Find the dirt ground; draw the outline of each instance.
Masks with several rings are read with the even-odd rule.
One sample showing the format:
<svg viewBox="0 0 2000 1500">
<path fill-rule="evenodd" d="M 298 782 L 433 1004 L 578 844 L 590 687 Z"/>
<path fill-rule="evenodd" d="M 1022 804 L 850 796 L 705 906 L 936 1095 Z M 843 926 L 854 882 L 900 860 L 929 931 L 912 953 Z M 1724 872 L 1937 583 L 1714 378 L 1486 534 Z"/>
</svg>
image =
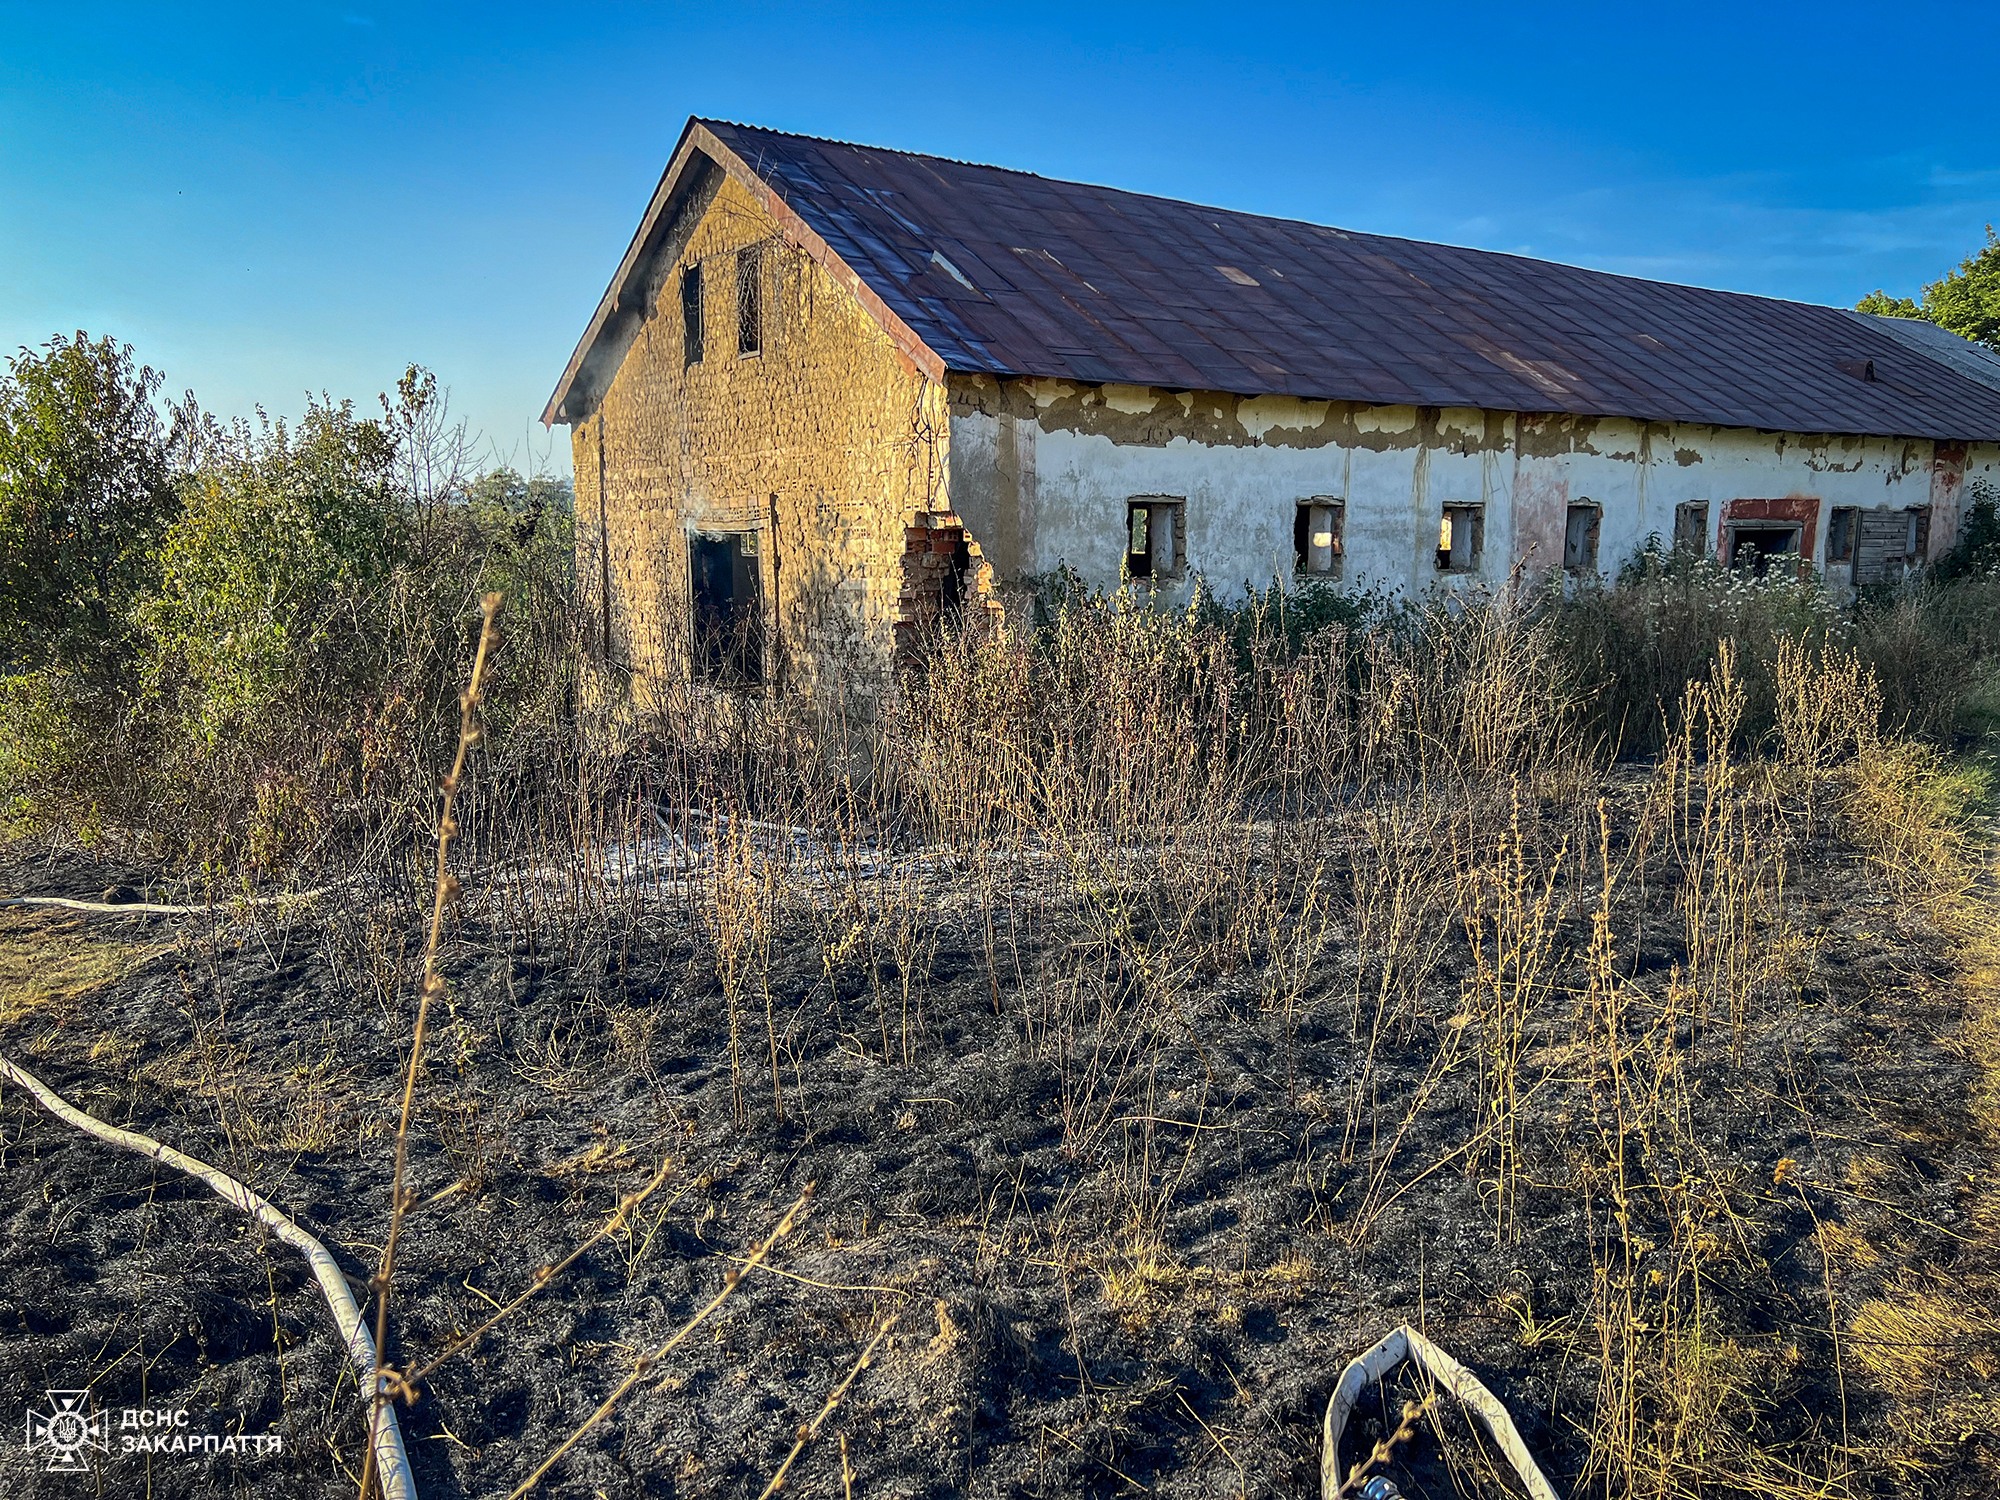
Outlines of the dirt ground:
<svg viewBox="0 0 2000 1500">
<path fill-rule="evenodd" d="M 713 946 L 672 906 L 571 949 L 521 939 L 475 902 L 449 944 L 450 1003 L 430 1050 L 410 1152 L 418 1207 L 399 1264 L 392 1359 L 421 1364 L 570 1250 L 664 1162 L 672 1173 L 629 1228 L 587 1254 L 499 1329 L 439 1367 L 401 1418 L 425 1500 L 506 1494 L 709 1295 L 809 1183 L 816 1191 L 795 1235 L 542 1483 L 557 1496 L 756 1496 L 885 1317 L 898 1324 L 794 1470 L 792 1493 L 871 1496 L 1316 1495 L 1321 1414 L 1342 1364 L 1400 1322 L 1422 1327 L 1497 1392 L 1562 1494 L 1581 1482 L 1599 1387 L 1605 1227 L 1618 1210 L 1573 1129 L 1591 1087 L 1556 1031 L 1523 1039 L 1535 1093 L 1521 1137 L 1511 1230 L 1495 1216 L 1496 1181 L 1462 1150 L 1482 1127 L 1479 1070 L 1441 1062 L 1452 1022 L 1386 1038 L 1366 1079 L 1347 1000 L 1352 955 L 1334 943 L 1295 1007 L 1263 1005 L 1255 965 L 1202 973 L 1164 1039 L 1100 1098 L 1090 1072 L 1039 1043 L 1024 991 L 1108 959 L 1055 924 L 1010 934 L 1015 965 L 996 978 L 977 896 L 936 893 L 937 940 L 910 984 L 831 967 L 825 945 L 780 927 L 764 993 L 735 1036 Z M 1993 1151 L 1976 1126 L 1964 972 L 1948 939 L 1881 890 L 1851 858 L 1831 852 L 1791 882 L 1799 952 L 1790 988 L 1750 1034 L 1678 1037 L 1688 1103 L 1676 1169 L 1721 1205 L 1701 1286 L 1719 1415 L 1811 1492 L 1881 1493 L 1975 1494 L 2000 1481 L 2000 1438 L 1990 1429 L 1940 1435 L 1909 1412 L 1916 1385 L 1944 1424 L 2000 1341 L 1953 1346 L 1953 1373 L 1901 1381 L 1879 1307 L 1953 1293 L 1990 1252 Z M 0 908 L 0 1049 L 82 1108 L 233 1170 L 327 1242 L 358 1282 L 370 1273 L 388 1220 L 390 1136 L 411 1021 L 408 959 L 421 942 L 415 907 L 358 887 L 284 918 L 114 918 Z M 0 1442 L 0 1491 L 21 1496 L 351 1495 L 361 1427 L 352 1379 L 306 1268 L 200 1185 L 76 1135 L 13 1089 L 0 1090 L 0 1400 L 15 1431 L 48 1391 L 89 1388 L 98 1409 L 185 1408 L 191 1432 L 282 1434 L 281 1456 L 122 1454 L 116 1426 L 85 1474 L 46 1473 L 44 1451 Z M 1395 1473 L 1412 1497 L 1504 1493 L 1449 1420 L 1411 1445 Z M 144 873 L 70 856 L 13 860 L 0 891 L 160 894 Z M 1677 959 L 1672 922 L 1656 917 L 1618 959 L 1637 981 L 1663 982 Z M 1470 971 L 1462 932 L 1431 980 L 1447 1018 Z M 1128 1034 L 1104 1015 L 1076 1035 L 1100 1054 Z M 1378 1105 L 1357 1141 L 1345 1103 L 1359 1084 Z M 1743 1476 L 1724 1467 L 1697 1487 L 1729 1495 Z M 1080 1138 L 1074 1116 L 1103 1106 L 1103 1129 Z M 1348 1442 L 1352 1460 L 1380 1428 L 1379 1411 Z"/>
</svg>

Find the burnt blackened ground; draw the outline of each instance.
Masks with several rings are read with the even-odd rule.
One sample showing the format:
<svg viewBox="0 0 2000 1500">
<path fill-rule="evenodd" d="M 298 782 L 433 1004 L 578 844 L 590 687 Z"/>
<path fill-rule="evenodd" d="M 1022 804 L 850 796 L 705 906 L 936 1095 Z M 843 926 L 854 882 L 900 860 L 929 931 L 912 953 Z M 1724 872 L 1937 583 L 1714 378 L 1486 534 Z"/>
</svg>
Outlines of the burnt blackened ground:
<svg viewBox="0 0 2000 1500">
<path fill-rule="evenodd" d="M 756 1496 L 885 1316 L 900 1322 L 794 1473 L 794 1492 L 875 1496 L 1317 1494 L 1319 1416 L 1342 1363 L 1401 1321 L 1422 1325 L 1499 1393 L 1562 1490 L 1580 1474 L 1596 1406 L 1599 1302 L 1613 1202 L 1585 1114 L 1592 1084 L 1567 1021 L 1532 1035 L 1513 1229 L 1503 1233 L 1485 1158 L 1478 1063 L 1451 1047 L 1464 955 L 1429 976 L 1437 1007 L 1382 1041 L 1371 1078 L 1351 1026 L 1351 958 L 1334 946 L 1294 1005 L 1263 1005 L 1256 964 L 1210 964 L 1137 1044 L 1116 1006 L 1061 1014 L 1024 998 L 1089 969 L 1097 996 L 1136 993 L 1117 957 L 1054 921 L 1008 934 L 1007 978 L 995 986 L 979 909 L 941 901 L 907 1026 L 895 967 L 835 969 L 809 924 L 777 925 L 764 983 L 730 1014 L 710 939 L 670 902 L 605 939 L 530 947 L 470 913 L 451 941 L 451 1001 L 429 1048 L 410 1160 L 419 1195 L 398 1266 L 393 1360 L 419 1365 L 564 1256 L 665 1159 L 673 1174 L 636 1217 L 474 1348 L 443 1363 L 402 1418 L 424 1497 L 506 1494 L 706 1298 L 810 1182 L 816 1196 L 770 1274 L 756 1273 L 542 1483 L 554 1495 Z M 1676 1037 L 1688 1117 L 1673 1165 L 1723 1206 L 1703 1280 L 1710 1334 L 1750 1362 L 1756 1443 L 1803 1466 L 1890 1439 L 1889 1401 L 1831 1335 L 1865 1299 L 1977 1253 L 1966 1215 L 1990 1160 L 1967 1111 L 1974 1080 L 1945 942 L 1831 853 L 1790 891 L 1804 957 L 1741 1042 L 1714 1026 Z M 0 1112 L 0 1403 L 88 1385 L 99 1408 L 186 1407 L 193 1431 L 282 1433 L 277 1459 L 96 1456 L 90 1476 L 50 1475 L 17 1441 L 0 1447 L 7 1495 L 351 1495 L 361 1426 L 352 1381 L 306 1269 L 201 1186 L 75 1134 L 8 1089 Z M 407 1043 L 414 926 L 358 891 L 314 915 L 219 926 L 201 919 L 91 919 L 97 941 L 178 946 L 115 983 L 1 1012 L 0 1049 L 98 1117 L 150 1133 L 239 1174 L 325 1240 L 359 1282 L 385 1234 L 392 1120 Z M 1505 1492 L 1455 1460 L 1474 1440 L 1456 1427 L 1418 1439 L 1400 1472 L 1412 1495 Z M 1916 1478 L 1851 1464 L 1855 1491 L 1950 1490 L 1994 1472 L 1991 1434 L 1973 1434 Z M 72 860 L 7 870 L 7 888 L 79 894 L 148 889 L 145 874 Z M 1675 921 L 1657 909 L 1622 966 L 1665 985 Z M 31 944 L 49 916 L 13 913 L 8 940 Z"/>
</svg>

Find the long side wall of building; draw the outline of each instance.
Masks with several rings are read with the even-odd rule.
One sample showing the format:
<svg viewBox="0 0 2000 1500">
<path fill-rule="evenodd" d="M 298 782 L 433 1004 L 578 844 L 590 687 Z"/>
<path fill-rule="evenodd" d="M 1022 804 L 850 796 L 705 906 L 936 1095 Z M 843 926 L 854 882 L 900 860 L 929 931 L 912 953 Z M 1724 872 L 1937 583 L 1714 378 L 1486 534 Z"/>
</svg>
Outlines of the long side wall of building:
<svg viewBox="0 0 2000 1500">
<path fill-rule="evenodd" d="M 953 504 L 1003 579 L 1070 567 L 1095 586 L 1117 583 L 1127 548 L 1127 502 L 1151 496 L 1183 503 L 1185 570 L 1225 598 L 1294 575 L 1294 521 L 1299 503 L 1324 498 L 1344 507 L 1341 586 L 1417 593 L 1438 583 L 1501 585 L 1518 565 L 1530 579 L 1561 568 L 1570 506 L 1597 506 L 1596 571 L 1607 576 L 1654 537 L 1671 544 L 1682 505 L 1702 505 L 1707 546 L 1713 551 L 1735 522 L 1801 519 L 1806 560 L 1823 565 L 1831 509 L 1927 513 L 1930 556 L 1952 544 L 1969 480 L 2000 485 L 2000 448 L 1880 438 L 1805 436 L 1621 419 L 1533 416 L 1444 408 L 1379 407 L 1049 381 L 952 378 L 950 488 Z M 1465 573 L 1439 572 L 1437 546 L 1444 509 L 1479 505 L 1484 538 L 1477 565 Z"/>
<path fill-rule="evenodd" d="M 594 409 L 572 426 L 581 580 L 607 657 L 632 671 L 636 687 L 688 672 L 691 535 L 753 534 L 771 674 L 822 676 L 850 661 L 863 677 L 887 666 L 903 587 L 906 526 L 911 516 L 942 507 L 948 430 L 942 389 L 915 368 L 847 290 L 787 239 L 751 193 L 718 174 L 682 212 L 648 282 L 647 313 Z M 703 351 L 698 363 L 685 361 L 680 273 L 694 263 L 702 267 Z M 761 277 L 763 303 L 758 353 L 739 353 L 739 269 L 744 266 Z"/>
</svg>

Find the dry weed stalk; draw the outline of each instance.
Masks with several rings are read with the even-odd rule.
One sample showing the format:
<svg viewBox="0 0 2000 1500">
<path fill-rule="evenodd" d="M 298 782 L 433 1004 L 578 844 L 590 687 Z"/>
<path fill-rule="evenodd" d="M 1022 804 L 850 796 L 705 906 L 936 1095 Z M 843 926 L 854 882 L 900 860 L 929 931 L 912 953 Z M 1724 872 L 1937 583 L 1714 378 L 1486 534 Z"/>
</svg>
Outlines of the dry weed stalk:
<svg viewBox="0 0 2000 1500">
<path fill-rule="evenodd" d="M 529 1493 L 582 1438 L 604 1420 L 627 1394 L 728 1300 L 749 1272 L 761 1266 L 777 1243 L 789 1235 L 812 1197 L 810 1184 L 760 1244 L 725 1273 L 722 1287 L 671 1335 L 639 1356 L 632 1370 L 584 1421 L 563 1440 L 505 1500 L 516 1500 Z"/>
<path fill-rule="evenodd" d="M 407 1143 L 432 1003 L 444 995 L 446 985 L 437 967 L 445 915 L 463 891 L 448 862 L 452 844 L 460 831 L 454 812 L 469 753 L 480 737 L 478 710 L 483 700 L 488 660 L 497 643 L 495 620 L 503 599 L 499 593 L 488 593 L 481 601 L 481 629 L 467 688 L 460 698 L 460 721 L 453 763 L 441 784 L 441 801 L 436 830 L 436 864 L 434 893 L 424 955 L 419 999 L 395 1138 L 390 1223 L 377 1272 L 369 1284 L 376 1297 L 375 1339 L 378 1367 L 371 1396 L 371 1427 L 380 1421 L 382 1409 L 404 1385 L 387 1363 L 387 1336 L 391 1286 L 402 1226 L 417 1196 L 407 1184 Z M 360 1492 L 365 1500 L 375 1477 L 372 1444 L 361 1477 Z"/>
<path fill-rule="evenodd" d="M 1520 1069 L 1532 1025 L 1553 992 L 1559 955 L 1556 888 L 1568 847 L 1564 842 L 1542 868 L 1534 869 L 1522 830 L 1520 791 L 1514 790 L 1511 820 L 1490 863 L 1470 863 L 1474 856 L 1463 853 L 1460 881 L 1461 915 L 1474 970 L 1464 990 L 1465 1019 L 1479 1036 L 1484 1121 L 1482 1158 L 1492 1169 L 1496 1230 L 1504 1237 L 1515 1229 L 1514 1201 L 1520 1172 L 1522 1117 L 1532 1084 L 1524 1088 Z"/>
<path fill-rule="evenodd" d="M 452 1357 L 476 1345 L 487 1333 L 518 1310 L 600 1242 L 623 1231 L 638 1210 L 672 1174 L 672 1162 L 667 1161 L 660 1168 L 641 1190 L 622 1197 L 611 1215 L 591 1235 L 577 1244 L 561 1261 L 537 1268 L 527 1287 L 474 1328 L 461 1335 L 404 1378 L 405 1387 L 414 1391 L 427 1376 Z"/>
<path fill-rule="evenodd" d="M 1746 773 L 1734 760 L 1731 748 L 1740 732 L 1747 695 L 1737 668 L 1734 644 L 1724 639 L 1720 645 L 1713 679 L 1689 683 L 1683 698 L 1680 724 L 1671 734 L 1660 765 L 1658 785 L 1668 808 L 1666 822 L 1683 874 L 1676 902 L 1684 924 L 1687 979 L 1698 999 L 1694 1021 L 1698 1028 L 1719 1014 L 1728 1016 L 1740 1062 L 1754 988 L 1772 972 L 1771 958 L 1784 952 L 1783 894 L 1787 867 L 1779 828 L 1753 804 Z"/>
<path fill-rule="evenodd" d="M 1592 1285 L 1590 1317 L 1597 1336 L 1598 1385 L 1583 1478 L 1610 1497 L 1676 1497 L 1698 1492 L 1704 1472 L 1726 1450 L 1732 1464 L 1743 1465 L 1740 1418 L 1750 1408 L 1745 1350 L 1713 1333 L 1704 1268 L 1724 1252 L 1716 1221 L 1732 1215 L 1719 1175 L 1711 1168 L 1691 1173 L 1688 1163 L 1705 1163 L 1705 1154 L 1691 1129 L 1677 1029 L 1688 992 L 1676 973 L 1650 1017 L 1638 988 L 1618 974 L 1613 908 L 1616 886 L 1608 809 L 1600 800 L 1598 842 L 1599 896 L 1594 908 L 1579 1022 L 1592 1053 L 1590 1121 L 1597 1135 L 1598 1163 L 1583 1173 L 1582 1188 L 1591 1207 Z M 1600 1230 L 1593 1204 L 1601 1191 L 1610 1197 L 1609 1223 Z"/>
<path fill-rule="evenodd" d="M 1375 1443 L 1369 1455 L 1351 1466 L 1332 1500 L 1354 1500 L 1369 1477 L 1392 1462 L 1398 1449 L 1414 1441 L 1420 1424 L 1435 1406 L 1435 1396 L 1426 1396 L 1420 1401 L 1405 1401 L 1398 1424 L 1390 1433 Z"/>
<path fill-rule="evenodd" d="M 759 1500 L 768 1500 L 783 1488 L 790 1470 L 810 1441 L 814 1439 L 845 1398 L 850 1388 L 871 1362 L 876 1349 L 893 1330 L 899 1320 L 898 1314 L 891 1314 L 878 1328 L 844 1377 L 831 1391 L 817 1414 L 799 1428 L 794 1445 L 759 1496 Z M 845 1489 L 851 1490 L 851 1477 L 846 1468 L 846 1446 L 844 1439 L 841 1450 Z"/>
<path fill-rule="evenodd" d="M 784 1111 L 777 1030 L 768 976 L 776 882 L 771 863 L 760 854 L 742 818 L 723 819 L 718 815 L 711 823 L 709 845 L 712 857 L 706 888 L 708 898 L 704 911 L 726 1004 L 733 1104 L 738 1122 L 747 1119 L 741 1034 L 744 1014 L 760 993 L 765 1020 L 774 1113 L 782 1120 Z"/>
</svg>

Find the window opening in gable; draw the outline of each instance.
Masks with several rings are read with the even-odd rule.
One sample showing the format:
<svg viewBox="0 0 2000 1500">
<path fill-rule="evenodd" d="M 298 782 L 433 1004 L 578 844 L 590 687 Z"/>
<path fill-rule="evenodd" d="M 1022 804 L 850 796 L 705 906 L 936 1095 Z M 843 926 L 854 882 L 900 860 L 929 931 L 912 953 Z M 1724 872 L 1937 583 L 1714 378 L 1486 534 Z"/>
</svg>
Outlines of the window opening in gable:
<svg viewBox="0 0 2000 1500">
<path fill-rule="evenodd" d="M 681 306 L 683 325 L 684 366 L 692 366 L 702 361 L 703 355 L 703 300 L 702 267 L 698 262 L 683 268 L 681 275 Z"/>
<path fill-rule="evenodd" d="M 737 282 L 737 351 L 740 356 L 757 355 L 762 349 L 763 304 L 762 269 L 762 245 L 753 245 L 738 252 L 736 260 Z"/>
</svg>

